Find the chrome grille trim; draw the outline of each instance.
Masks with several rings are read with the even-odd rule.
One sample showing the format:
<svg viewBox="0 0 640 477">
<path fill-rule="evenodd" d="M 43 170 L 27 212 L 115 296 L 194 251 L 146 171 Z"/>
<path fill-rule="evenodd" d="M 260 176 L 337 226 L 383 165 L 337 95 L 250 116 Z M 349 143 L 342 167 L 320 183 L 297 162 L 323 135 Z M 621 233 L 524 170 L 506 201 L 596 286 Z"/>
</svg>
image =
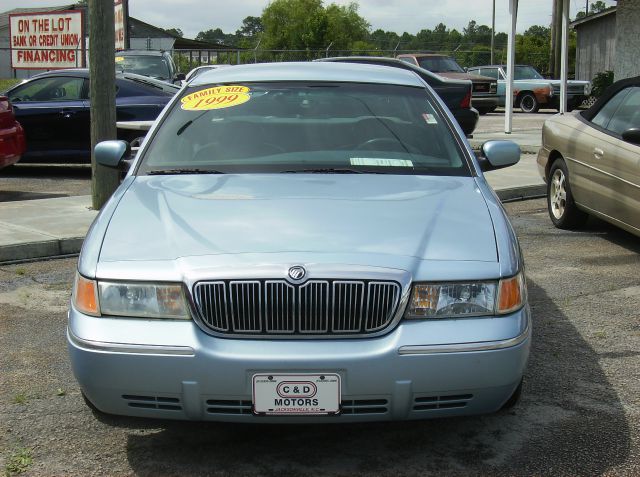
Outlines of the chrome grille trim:
<svg viewBox="0 0 640 477">
<path fill-rule="evenodd" d="M 230 306 L 233 331 L 239 333 L 258 333 L 262 331 L 261 283 L 258 281 L 231 281 L 229 285 L 230 291 Z M 252 306 L 257 303 L 259 306 Z"/>
<path fill-rule="evenodd" d="M 363 311 L 364 290 L 365 284 L 360 281 L 341 281 L 333 281 L 333 300 L 332 323 L 332 331 L 342 333 L 356 333 L 360 331 L 361 327 Z"/>
<path fill-rule="evenodd" d="M 225 282 L 219 281 L 214 282 L 209 282 L 207 286 L 195 287 L 194 297 L 198 308 L 202 311 L 202 315 L 207 325 L 215 331 L 225 332 L 229 330 L 227 306 L 227 299 L 226 286 Z"/>
<path fill-rule="evenodd" d="M 298 287 L 299 299 L 298 320 L 299 318 L 299 328 L 300 333 L 311 334 L 320 334 L 329 332 L 329 282 L 325 280 L 310 280 Z"/>
<path fill-rule="evenodd" d="M 295 333 L 295 300 L 295 287 L 284 281 L 272 280 L 265 281 L 265 292 L 264 296 L 265 310 L 265 324 L 267 333 Z"/>
<path fill-rule="evenodd" d="M 241 280 L 198 282 L 193 287 L 194 304 L 201 323 L 210 331 L 231 335 L 250 335 L 320 336 L 335 337 L 377 333 L 388 327 L 397 317 L 401 296 L 401 286 L 396 281 L 354 280 L 335 280 L 313 279 L 300 284 L 292 284 L 286 280 L 264 279 L 260 280 Z"/>
<path fill-rule="evenodd" d="M 394 282 L 369 282 L 367 295 L 368 299 L 366 313 L 367 321 L 364 328 L 368 332 L 378 331 L 386 326 L 386 317 L 383 312 L 384 309 L 396 309 L 400 298 L 400 288 Z"/>
</svg>

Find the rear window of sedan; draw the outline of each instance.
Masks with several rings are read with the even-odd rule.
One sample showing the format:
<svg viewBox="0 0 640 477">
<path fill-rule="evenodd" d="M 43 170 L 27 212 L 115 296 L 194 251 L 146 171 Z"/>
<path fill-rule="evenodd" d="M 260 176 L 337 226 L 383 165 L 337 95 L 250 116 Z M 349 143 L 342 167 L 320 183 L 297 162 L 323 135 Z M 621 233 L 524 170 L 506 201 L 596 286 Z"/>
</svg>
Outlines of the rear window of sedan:
<svg viewBox="0 0 640 477">
<path fill-rule="evenodd" d="M 376 84 L 295 82 L 291 83 L 244 83 L 187 87 L 154 134 L 139 166 L 138 173 L 154 173 L 175 168 L 189 168 L 229 173 L 320 171 L 368 172 L 400 174 L 471 175 L 468 164 L 452 129 L 441 114 L 425 88 Z"/>
</svg>

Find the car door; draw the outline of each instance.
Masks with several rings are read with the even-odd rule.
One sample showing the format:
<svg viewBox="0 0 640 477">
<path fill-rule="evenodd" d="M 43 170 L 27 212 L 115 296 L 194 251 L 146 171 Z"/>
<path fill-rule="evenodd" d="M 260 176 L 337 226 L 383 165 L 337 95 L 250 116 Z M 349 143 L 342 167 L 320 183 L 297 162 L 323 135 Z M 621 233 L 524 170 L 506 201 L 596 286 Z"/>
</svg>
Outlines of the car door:
<svg viewBox="0 0 640 477">
<path fill-rule="evenodd" d="M 483 67 L 476 71 L 478 74 L 496 79 L 497 81 L 497 89 L 498 105 L 502 107 L 505 105 L 505 85 L 504 78 L 499 68 L 495 67 Z"/>
<path fill-rule="evenodd" d="M 75 156 L 89 150 L 89 111 L 82 98 L 84 87 L 83 77 L 51 76 L 30 81 L 7 92 L 14 106 L 16 117 L 24 128 L 27 141 L 26 157 Z"/>
<path fill-rule="evenodd" d="M 634 86 L 622 90 L 612 98 L 594 117 L 592 121 L 600 140 L 588 145 L 590 150 L 586 150 L 588 163 L 592 166 L 593 188 L 596 192 L 593 196 L 592 207 L 599 212 L 640 230 L 640 146 L 624 141 L 621 136 L 627 129 L 640 128 L 640 87 Z"/>
</svg>

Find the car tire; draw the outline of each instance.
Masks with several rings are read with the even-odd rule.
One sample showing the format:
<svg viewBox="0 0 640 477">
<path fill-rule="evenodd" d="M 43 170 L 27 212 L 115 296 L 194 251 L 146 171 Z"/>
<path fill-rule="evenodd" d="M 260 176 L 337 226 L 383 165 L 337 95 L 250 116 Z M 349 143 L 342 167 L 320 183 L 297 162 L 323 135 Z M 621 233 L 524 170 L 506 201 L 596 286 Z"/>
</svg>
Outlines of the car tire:
<svg viewBox="0 0 640 477">
<path fill-rule="evenodd" d="M 507 410 L 511 409 L 518 404 L 520 400 L 522 395 L 523 380 L 522 378 L 520 382 L 512 394 L 506 402 L 502 406 L 501 410 Z"/>
<path fill-rule="evenodd" d="M 563 159 L 558 159 L 552 164 L 547 182 L 547 206 L 549 215 L 553 223 L 557 228 L 564 229 L 574 229 L 579 227 L 584 224 L 588 217 L 588 214 L 578 209 L 574 201 L 571 191 L 567 167 Z"/>
<path fill-rule="evenodd" d="M 528 92 L 521 95 L 519 102 L 520 109 L 525 113 L 537 113 L 540 107 L 540 106 L 534 94 L 529 92 Z"/>
</svg>

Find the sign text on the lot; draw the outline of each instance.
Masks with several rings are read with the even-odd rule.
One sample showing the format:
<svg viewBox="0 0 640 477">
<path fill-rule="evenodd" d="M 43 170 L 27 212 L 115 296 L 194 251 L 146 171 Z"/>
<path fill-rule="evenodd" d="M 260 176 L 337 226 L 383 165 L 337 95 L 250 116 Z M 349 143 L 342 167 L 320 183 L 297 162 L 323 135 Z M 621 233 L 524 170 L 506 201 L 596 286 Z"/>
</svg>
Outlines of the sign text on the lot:
<svg viewBox="0 0 640 477">
<path fill-rule="evenodd" d="M 122 50 L 126 49 L 126 38 L 125 40 L 126 32 L 126 14 L 125 3 L 124 5 L 125 0 L 114 0 L 115 33 L 115 50 Z"/>
<path fill-rule="evenodd" d="M 77 10 L 68 10 L 68 11 L 21 14 L 10 15 L 10 37 L 12 68 L 17 69 L 54 69 L 84 66 L 84 53 L 83 11 Z"/>
</svg>

